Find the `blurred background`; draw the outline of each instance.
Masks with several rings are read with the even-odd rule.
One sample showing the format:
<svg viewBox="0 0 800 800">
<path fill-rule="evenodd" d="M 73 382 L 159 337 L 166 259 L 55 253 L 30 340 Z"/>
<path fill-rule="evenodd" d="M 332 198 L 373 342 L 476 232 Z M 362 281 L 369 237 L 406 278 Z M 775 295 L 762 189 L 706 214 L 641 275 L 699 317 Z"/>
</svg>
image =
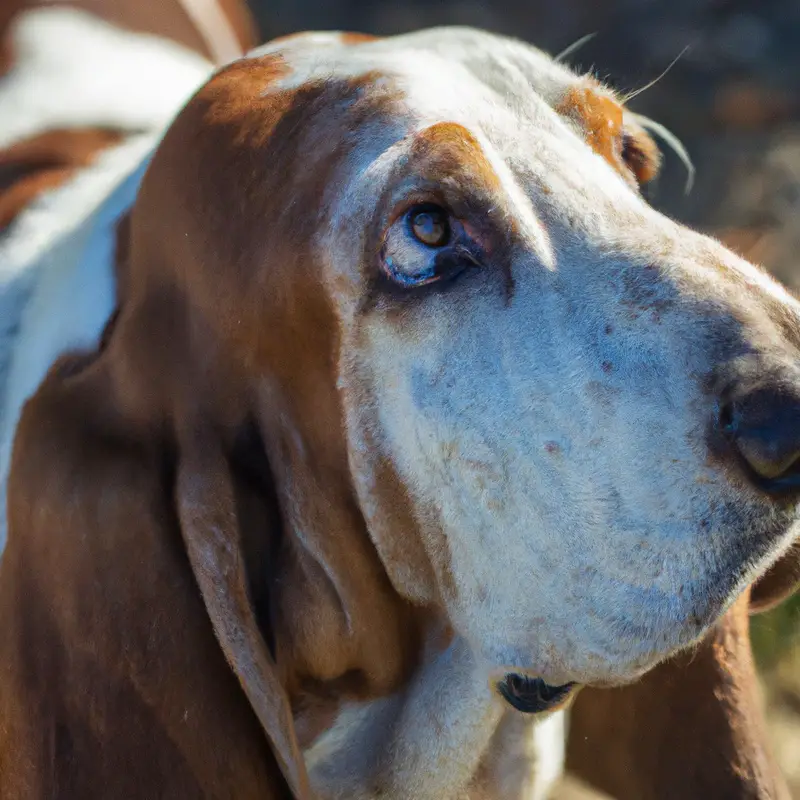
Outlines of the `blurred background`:
<svg viewBox="0 0 800 800">
<path fill-rule="evenodd" d="M 666 75 L 632 101 L 630 107 L 665 124 L 683 141 L 697 167 L 696 182 L 690 194 L 684 194 L 686 172 L 675 156 L 667 151 L 661 177 L 647 190 L 650 201 L 667 214 L 722 239 L 729 246 L 773 272 L 794 289 L 800 289 L 800 0 L 493 0 L 487 3 L 476 0 L 392 0 L 249 0 L 264 39 L 306 29 L 344 29 L 386 35 L 438 24 L 466 24 L 521 38 L 555 55 L 586 34 L 597 34 L 567 59 L 577 69 L 591 71 L 623 92 L 638 89 L 660 75 L 676 57 L 683 53 Z M 776 610 L 753 619 L 753 643 L 763 679 L 774 749 L 796 798 L 800 798 L 800 595 Z"/>
</svg>

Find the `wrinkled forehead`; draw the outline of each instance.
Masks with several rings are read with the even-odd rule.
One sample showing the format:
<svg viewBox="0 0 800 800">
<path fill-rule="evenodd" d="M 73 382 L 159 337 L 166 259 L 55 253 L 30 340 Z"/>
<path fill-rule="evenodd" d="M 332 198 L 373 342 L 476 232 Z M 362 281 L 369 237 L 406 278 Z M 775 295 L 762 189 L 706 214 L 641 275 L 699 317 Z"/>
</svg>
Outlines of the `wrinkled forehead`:
<svg viewBox="0 0 800 800">
<path fill-rule="evenodd" d="M 343 33 L 305 33 L 277 39 L 252 52 L 251 57 L 279 53 L 291 71 L 281 85 L 291 89 L 326 80 L 354 80 L 369 74 L 390 77 L 407 95 L 408 106 L 421 115 L 457 114 L 466 112 L 474 122 L 487 103 L 523 114 L 536 116 L 545 107 L 554 108 L 563 102 L 571 89 L 584 80 L 545 53 L 525 43 L 467 28 L 435 28 L 407 35 L 375 39 Z"/>
<path fill-rule="evenodd" d="M 622 127 L 623 109 L 611 92 L 591 77 L 578 75 L 537 49 L 523 43 L 471 29 L 445 28 L 379 40 L 338 33 L 307 33 L 276 40 L 250 54 L 249 58 L 279 57 L 284 65 L 280 78 L 266 91 L 325 97 L 295 134 L 305 137 L 306 170 L 315 171 L 324 159 L 326 174 L 337 176 L 320 188 L 328 208 L 338 218 L 359 214 L 387 190 L 387 184 L 401 181 L 405 171 L 412 175 L 419 166 L 420 140 L 427 141 L 428 166 L 415 172 L 428 183 L 439 177 L 475 184 L 487 198 L 494 191 L 512 204 L 523 225 L 537 190 L 546 193 L 552 208 L 554 195 L 566 204 L 585 207 L 587 192 L 597 206 L 643 205 L 617 167 L 617 139 Z M 429 136 L 427 132 L 442 122 L 460 126 L 467 132 L 457 147 L 454 136 Z M 430 157 L 439 148 L 440 160 Z"/>
<path fill-rule="evenodd" d="M 612 104 L 604 88 L 589 78 L 579 76 L 534 47 L 472 29 L 442 28 L 382 39 L 352 39 L 352 35 L 337 33 L 308 33 L 277 40 L 253 52 L 254 56 L 278 53 L 288 69 L 276 88 L 291 90 L 334 82 L 355 85 L 361 102 L 373 100 L 375 113 L 367 120 L 374 136 L 379 121 L 399 138 L 441 120 L 459 123 L 503 152 L 515 149 L 523 151 L 549 135 L 563 139 L 565 126 L 574 128 L 578 120 L 565 120 L 563 113 L 580 101 L 573 94 L 576 88 L 586 85 L 598 110 L 608 111 Z M 373 145 L 385 146 L 385 135 L 375 140 L 364 137 L 361 156 Z M 325 128 L 325 118 L 314 123 Z"/>
</svg>

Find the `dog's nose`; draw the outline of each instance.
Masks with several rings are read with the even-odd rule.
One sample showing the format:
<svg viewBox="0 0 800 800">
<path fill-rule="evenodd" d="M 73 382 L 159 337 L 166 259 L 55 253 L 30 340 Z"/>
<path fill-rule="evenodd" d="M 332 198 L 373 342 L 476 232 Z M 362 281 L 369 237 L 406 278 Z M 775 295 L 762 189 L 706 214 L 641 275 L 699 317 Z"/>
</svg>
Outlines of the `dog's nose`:
<svg viewBox="0 0 800 800">
<path fill-rule="evenodd" d="M 773 495 L 800 489 L 800 386 L 779 384 L 772 386 L 762 386 L 741 395 L 722 407 L 721 416 L 724 431 L 762 489 Z"/>
</svg>

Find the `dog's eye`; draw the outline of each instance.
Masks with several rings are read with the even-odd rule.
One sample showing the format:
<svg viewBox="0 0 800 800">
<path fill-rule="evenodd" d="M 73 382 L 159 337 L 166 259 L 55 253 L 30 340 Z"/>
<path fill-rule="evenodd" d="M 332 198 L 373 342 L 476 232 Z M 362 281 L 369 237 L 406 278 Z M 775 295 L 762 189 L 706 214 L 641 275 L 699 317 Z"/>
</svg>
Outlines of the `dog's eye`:
<svg viewBox="0 0 800 800">
<path fill-rule="evenodd" d="M 419 206 L 408 212 L 407 217 L 413 235 L 419 242 L 432 248 L 440 248 L 446 245 L 450 240 L 451 235 L 449 222 L 446 212 L 442 208 L 435 206 Z"/>
<path fill-rule="evenodd" d="M 385 274 L 395 283 L 405 287 L 416 287 L 455 277 L 466 269 L 479 263 L 473 253 L 474 247 L 460 222 L 441 206 L 430 204 L 420 204 L 412 207 L 394 222 L 387 231 L 381 253 L 381 265 Z"/>
</svg>

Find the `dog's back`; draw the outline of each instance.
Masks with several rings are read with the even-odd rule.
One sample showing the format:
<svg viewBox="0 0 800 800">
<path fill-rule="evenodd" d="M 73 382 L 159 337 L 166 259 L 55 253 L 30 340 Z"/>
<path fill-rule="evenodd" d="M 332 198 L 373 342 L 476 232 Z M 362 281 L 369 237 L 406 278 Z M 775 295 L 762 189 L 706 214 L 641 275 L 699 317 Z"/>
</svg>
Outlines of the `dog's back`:
<svg viewBox="0 0 800 800">
<path fill-rule="evenodd" d="M 66 4 L 18 9 L 0 32 L 7 63 L 0 79 L 0 394 L 0 502 L 5 508 L 5 488 L 13 434 L 21 407 L 59 353 L 68 348 L 93 345 L 113 308 L 117 220 L 132 204 L 145 159 L 176 112 L 215 67 L 199 46 L 192 50 L 191 19 L 180 25 L 165 7 L 179 4 L 103 2 L 88 4 L 95 13 Z M 155 10 L 148 28 L 137 22 L 144 6 Z M 246 30 L 231 47 L 247 47 L 252 43 Z M 0 551 L 5 541 L 5 514 L 0 519 Z M 129 27 L 119 27 L 132 16 Z M 239 10 L 238 2 L 225 5 Z"/>
</svg>

